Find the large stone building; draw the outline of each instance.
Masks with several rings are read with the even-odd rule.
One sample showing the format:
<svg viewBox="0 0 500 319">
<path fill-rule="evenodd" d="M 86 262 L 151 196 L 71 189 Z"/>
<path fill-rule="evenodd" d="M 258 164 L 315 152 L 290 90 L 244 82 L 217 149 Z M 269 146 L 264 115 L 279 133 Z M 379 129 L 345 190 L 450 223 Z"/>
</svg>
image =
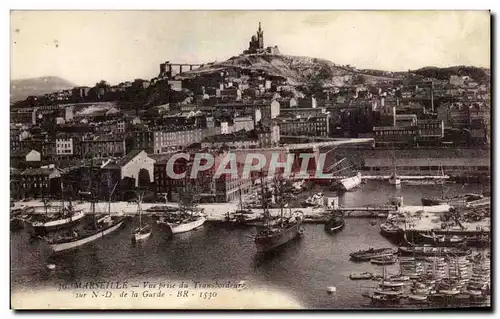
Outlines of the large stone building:
<svg viewBox="0 0 500 319">
<path fill-rule="evenodd" d="M 143 186 L 147 186 L 154 180 L 154 166 L 155 160 L 148 157 L 147 153 L 142 150 L 133 150 L 118 161 L 110 161 L 103 166 L 102 169 L 104 173 L 103 176 L 108 178 L 102 178 L 108 180 L 112 180 L 111 184 L 121 181 L 126 178 L 130 179 L 134 182 L 132 186 L 136 187 Z"/>
</svg>

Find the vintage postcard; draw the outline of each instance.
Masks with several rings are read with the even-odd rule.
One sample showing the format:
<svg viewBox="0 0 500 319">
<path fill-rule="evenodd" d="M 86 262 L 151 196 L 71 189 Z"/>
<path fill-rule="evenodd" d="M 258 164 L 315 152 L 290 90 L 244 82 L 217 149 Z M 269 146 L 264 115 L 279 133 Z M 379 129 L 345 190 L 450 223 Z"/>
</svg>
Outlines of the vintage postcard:
<svg viewBox="0 0 500 319">
<path fill-rule="evenodd" d="M 491 241 L 491 126 L 490 11 L 11 11 L 10 152 L 10 251 L 11 309 L 440 309 L 464 307 L 491 309 L 490 253 Z"/>
</svg>

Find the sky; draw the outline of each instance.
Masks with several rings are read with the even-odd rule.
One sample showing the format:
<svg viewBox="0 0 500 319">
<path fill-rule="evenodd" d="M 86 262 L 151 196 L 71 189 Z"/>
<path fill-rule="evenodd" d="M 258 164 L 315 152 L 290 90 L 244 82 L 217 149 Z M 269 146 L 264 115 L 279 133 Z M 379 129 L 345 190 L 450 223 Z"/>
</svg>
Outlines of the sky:
<svg viewBox="0 0 500 319">
<path fill-rule="evenodd" d="M 490 15 L 488 11 L 12 11 L 10 39 L 11 57 L 11 79 L 17 79 L 44 76 L 59 76 L 78 85 L 93 85 L 102 78 L 112 84 L 137 78 L 150 79 L 159 74 L 159 64 L 166 61 L 188 63 L 202 63 L 225 60 L 242 52 L 257 29 L 258 23 L 262 22 L 265 46 L 278 45 L 282 54 L 324 58 L 338 64 L 349 64 L 357 67 L 393 71 L 404 71 L 425 66 L 437 66 L 470 65 L 490 68 Z"/>
</svg>

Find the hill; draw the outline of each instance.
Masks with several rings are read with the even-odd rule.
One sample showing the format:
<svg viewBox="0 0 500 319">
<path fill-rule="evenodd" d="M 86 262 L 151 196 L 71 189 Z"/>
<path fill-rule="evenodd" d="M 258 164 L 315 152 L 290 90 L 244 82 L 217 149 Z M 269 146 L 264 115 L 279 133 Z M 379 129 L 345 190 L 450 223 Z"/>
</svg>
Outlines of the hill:
<svg viewBox="0 0 500 319">
<path fill-rule="evenodd" d="M 244 73 L 258 72 L 273 76 L 280 77 L 287 80 L 288 84 L 293 86 L 310 88 L 319 86 L 324 87 L 341 86 L 364 83 L 373 84 L 383 81 L 392 81 L 400 79 L 401 77 L 390 75 L 386 72 L 380 71 L 376 74 L 373 72 L 364 72 L 348 66 L 341 66 L 327 60 L 307 57 L 284 55 L 239 55 L 222 62 L 216 62 L 204 65 L 197 69 L 183 73 L 179 78 L 193 78 L 200 75 L 214 73 L 231 68 L 240 70 Z"/>
<path fill-rule="evenodd" d="M 51 93 L 67 89 L 70 89 L 76 86 L 75 84 L 59 77 L 51 76 L 45 76 L 47 77 L 42 77 L 22 79 L 12 80 L 10 82 L 10 97 L 11 103 L 14 102 L 26 99 L 29 96 L 37 96 L 49 93 Z"/>
<path fill-rule="evenodd" d="M 427 67 L 421 68 L 417 70 L 411 71 L 412 73 L 427 77 L 445 80 L 449 79 L 451 75 L 464 76 L 469 76 L 477 82 L 480 83 L 489 83 L 491 79 L 491 73 L 490 69 L 476 67 L 470 66 L 455 66 L 451 67 L 442 68 L 434 67 Z"/>
</svg>

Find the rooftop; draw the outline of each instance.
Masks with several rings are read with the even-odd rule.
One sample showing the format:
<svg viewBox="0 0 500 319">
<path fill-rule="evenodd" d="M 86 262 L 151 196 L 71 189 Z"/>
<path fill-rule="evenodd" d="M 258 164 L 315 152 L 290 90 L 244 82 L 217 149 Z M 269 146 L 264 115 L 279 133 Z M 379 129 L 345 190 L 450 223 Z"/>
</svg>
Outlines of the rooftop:
<svg viewBox="0 0 500 319">
<path fill-rule="evenodd" d="M 137 156 L 144 151 L 141 149 L 136 149 L 131 151 L 115 163 L 121 167 L 125 165 L 135 158 Z"/>
</svg>

